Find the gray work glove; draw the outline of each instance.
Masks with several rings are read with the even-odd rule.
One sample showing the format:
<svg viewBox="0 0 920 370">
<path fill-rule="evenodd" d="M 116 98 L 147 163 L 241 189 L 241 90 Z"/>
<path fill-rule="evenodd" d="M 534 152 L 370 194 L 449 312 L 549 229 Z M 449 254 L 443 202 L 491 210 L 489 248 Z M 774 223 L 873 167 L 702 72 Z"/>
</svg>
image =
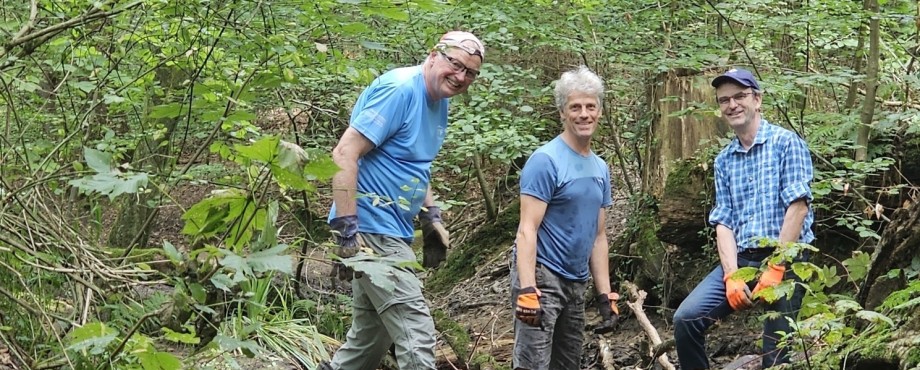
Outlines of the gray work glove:
<svg viewBox="0 0 920 370">
<path fill-rule="evenodd" d="M 355 256 L 360 249 L 360 245 L 357 234 L 358 228 L 358 220 L 356 215 L 348 215 L 334 218 L 329 222 L 337 247 L 334 252 L 335 255 L 343 259 Z M 355 276 L 353 269 L 349 268 L 339 261 L 335 261 L 333 264 L 332 276 L 337 276 L 340 280 L 347 281 L 351 281 Z"/>
<path fill-rule="evenodd" d="M 597 295 L 595 304 L 602 321 L 593 330 L 595 334 L 605 334 L 615 331 L 618 325 L 619 313 L 617 302 L 619 298 L 619 294 L 615 292 Z"/>
<path fill-rule="evenodd" d="M 421 225 L 423 238 L 423 267 L 428 268 L 433 268 L 437 266 L 447 258 L 447 250 L 450 246 L 449 233 L 443 225 L 440 208 L 436 206 L 430 206 L 426 209 L 422 209 L 418 214 Z"/>
</svg>

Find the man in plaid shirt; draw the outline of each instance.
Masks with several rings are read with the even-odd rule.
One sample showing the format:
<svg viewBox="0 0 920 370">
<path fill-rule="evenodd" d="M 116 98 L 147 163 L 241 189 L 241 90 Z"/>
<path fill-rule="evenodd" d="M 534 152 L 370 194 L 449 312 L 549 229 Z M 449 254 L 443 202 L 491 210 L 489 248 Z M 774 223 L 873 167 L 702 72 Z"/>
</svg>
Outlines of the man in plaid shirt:
<svg viewBox="0 0 920 370">
<path fill-rule="evenodd" d="M 775 249 L 763 247 L 777 243 L 811 243 L 815 237 L 810 228 L 814 218 L 810 204 L 813 199 L 810 186 L 813 176 L 811 157 L 806 143 L 793 132 L 769 123 L 761 117 L 762 91 L 752 73 L 743 69 L 732 69 L 712 81 L 722 116 L 737 135 L 715 160 L 716 203 L 709 216 L 709 223 L 715 227 L 720 264 L 698 284 L 674 314 L 675 338 L 681 370 L 707 369 L 709 365 L 705 349 L 705 331 L 712 324 L 734 312 L 753 307 L 752 293 L 777 285 L 783 280 L 797 278 L 782 264 L 770 264 L 760 278 L 749 283 L 731 276 L 741 267 L 760 267 Z M 767 304 L 768 309 L 782 313 L 777 317 L 767 319 L 764 324 L 762 368 L 789 362 L 786 347 L 778 348 L 777 343 L 782 334 L 791 332 L 788 318 L 794 319 L 801 305 L 803 289 L 798 285 L 791 297 L 783 297 Z"/>
</svg>

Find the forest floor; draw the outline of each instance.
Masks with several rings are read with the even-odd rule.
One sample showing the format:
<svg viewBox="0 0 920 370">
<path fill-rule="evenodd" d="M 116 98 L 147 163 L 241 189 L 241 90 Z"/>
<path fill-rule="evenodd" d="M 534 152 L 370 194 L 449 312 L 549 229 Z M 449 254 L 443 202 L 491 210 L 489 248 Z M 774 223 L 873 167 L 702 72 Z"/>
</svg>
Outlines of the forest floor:
<svg viewBox="0 0 920 370">
<path fill-rule="evenodd" d="M 471 338 L 470 358 L 460 362 L 444 338 L 438 341 L 438 354 L 439 368 L 445 370 L 464 369 L 459 364 L 484 354 L 489 355 L 494 361 L 478 368 L 484 369 L 510 368 L 513 343 L 513 314 L 510 302 L 509 259 L 509 245 L 504 252 L 498 254 L 489 262 L 478 266 L 473 277 L 461 281 L 448 292 L 438 294 L 426 293 L 432 310 L 440 310 L 464 328 Z M 650 339 L 622 299 L 620 305 L 620 324 L 617 331 L 603 336 L 593 334 L 590 329 L 600 320 L 592 306 L 586 307 L 586 325 L 582 369 L 602 369 L 600 348 L 607 348 L 617 369 L 653 369 L 660 365 L 649 358 Z M 707 347 L 713 369 L 759 369 L 759 359 L 739 368 L 733 361 L 742 357 L 759 353 L 757 346 L 761 331 L 758 317 L 763 311 L 754 310 L 734 315 L 713 326 L 708 335 Z M 321 261 L 324 251 L 313 251 L 308 258 L 305 280 L 307 288 L 349 294 L 350 285 L 333 281 L 329 276 L 330 265 Z M 665 343 L 674 337 L 670 323 L 674 308 L 645 306 L 644 313 Z M 616 194 L 614 205 L 608 212 L 608 235 L 611 241 L 623 230 L 628 211 L 624 194 Z M 678 369 L 676 354 L 673 348 L 667 352 L 668 360 Z M 626 291 L 620 291 L 623 300 L 627 299 Z"/>
<path fill-rule="evenodd" d="M 507 258 L 500 258 L 482 266 L 474 277 L 457 284 L 448 294 L 428 295 L 432 308 L 444 311 L 449 318 L 464 327 L 474 343 L 468 350 L 476 357 L 486 353 L 494 359 L 492 366 L 482 366 L 481 369 L 510 368 L 513 343 L 513 314 L 510 303 Z M 582 359 L 582 369 L 602 369 L 600 348 L 606 346 L 618 369 L 651 369 L 658 364 L 649 364 L 649 339 L 634 315 L 627 306 L 621 302 L 620 307 L 621 316 L 618 330 L 604 336 L 594 335 L 589 329 L 600 320 L 592 306 L 586 309 L 585 349 Z M 720 369 L 739 357 L 758 353 L 757 343 L 761 332 L 757 317 L 762 312 L 750 311 L 731 316 L 713 327 L 708 335 L 707 345 L 713 368 Z M 645 314 L 665 343 L 674 337 L 670 323 L 673 309 L 645 306 Z M 328 289 L 332 284 L 329 275 L 329 267 L 324 263 L 313 262 L 307 272 L 308 286 Z M 459 369 L 458 361 L 446 341 L 438 340 L 438 359 L 440 369 Z M 669 361 L 677 367 L 676 352 L 672 349 L 668 351 Z M 337 291 L 347 293 L 347 286 L 336 282 L 333 288 Z M 743 367 L 747 369 L 759 368 L 759 360 L 754 366 Z"/>
</svg>

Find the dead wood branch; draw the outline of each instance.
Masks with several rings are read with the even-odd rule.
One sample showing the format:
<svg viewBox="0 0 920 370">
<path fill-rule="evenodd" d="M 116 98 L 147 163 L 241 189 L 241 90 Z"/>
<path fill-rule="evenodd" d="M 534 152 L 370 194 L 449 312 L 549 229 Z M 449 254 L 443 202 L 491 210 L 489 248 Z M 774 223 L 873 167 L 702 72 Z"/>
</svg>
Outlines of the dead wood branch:
<svg viewBox="0 0 920 370">
<path fill-rule="evenodd" d="M 656 348 L 663 343 L 655 327 L 650 322 L 644 312 L 643 306 L 647 293 L 641 290 L 634 284 L 630 282 L 624 282 L 628 292 L 630 299 L 626 304 L 634 313 L 641 326 L 648 336 L 651 342 L 650 351 L 649 355 L 653 355 Z M 675 370 L 675 366 L 670 362 L 666 353 L 662 353 L 657 359 L 659 364 L 666 370 Z"/>
</svg>

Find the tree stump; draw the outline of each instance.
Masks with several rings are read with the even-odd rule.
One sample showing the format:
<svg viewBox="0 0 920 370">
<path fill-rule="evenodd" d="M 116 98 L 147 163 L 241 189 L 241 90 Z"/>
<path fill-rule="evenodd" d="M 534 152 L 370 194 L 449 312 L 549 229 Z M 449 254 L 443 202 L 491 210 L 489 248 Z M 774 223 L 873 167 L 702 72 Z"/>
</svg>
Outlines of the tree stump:
<svg viewBox="0 0 920 370">
<path fill-rule="evenodd" d="M 903 275 L 893 278 L 888 277 L 887 273 L 893 269 L 909 267 L 913 259 L 920 251 L 920 206 L 915 202 L 908 208 L 902 208 L 897 210 L 892 214 L 890 223 L 884 230 L 872 256 L 869 270 L 867 274 L 865 285 L 859 292 L 859 301 L 866 309 L 872 309 L 878 306 L 890 293 L 906 288 L 906 280 Z"/>
</svg>

